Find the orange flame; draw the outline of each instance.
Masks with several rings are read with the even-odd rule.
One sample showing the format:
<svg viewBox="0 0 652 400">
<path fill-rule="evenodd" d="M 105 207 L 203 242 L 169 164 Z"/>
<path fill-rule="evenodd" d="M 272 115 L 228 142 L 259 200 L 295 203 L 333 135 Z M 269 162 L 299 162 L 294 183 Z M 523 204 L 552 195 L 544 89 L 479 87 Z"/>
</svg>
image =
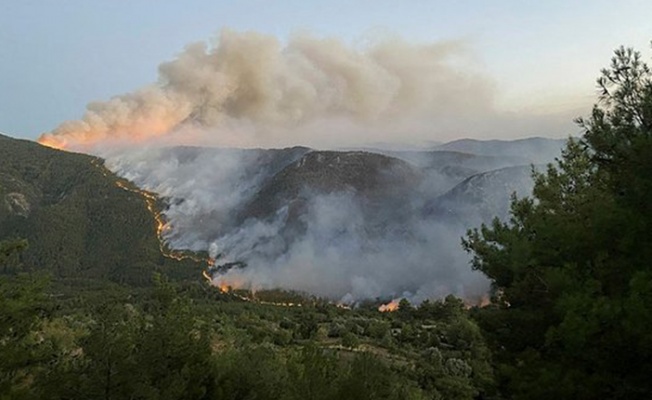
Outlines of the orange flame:
<svg viewBox="0 0 652 400">
<path fill-rule="evenodd" d="M 166 222 L 162 213 L 157 210 L 157 205 L 158 197 L 154 193 L 139 189 L 127 181 L 119 179 L 115 181 L 116 186 L 122 189 L 139 195 L 144 198 L 148 210 L 153 216 L 156 223 L 156 232 L 159 243 L 160 250 L 163 256 L 180 261 L 189 259 L 199 263 L 205 263 L 209 268 L 215 264 L 215 259 L 209 257 L 204 259 L 190 253 L 177 251 L 169 248 L 166 244 L 162 236 L 165 231 L 171 229 L 170 224 Z M 242 279 L 235 277 L 228 277 L 220 276 L 216 282 L 206 269 L 202 271 L 202 276 L 210 283 L 217 287 L 223 293 L 227 293 L 244 301 L 250 302 L 254 301 L 261 304 L 288 307 L 301 307 L 302 303 L 280 303 L 256 300 L 254 291 L 250 290 L 251 298 L 233 291 L 243 289 L 247 287 L 247 283 Z M 92 164 L 100 170 L 107 177 L 113 174 L 102 164 L 100 159 L 93 159 Z"/>
<path fill-rule="evenodd" d="M 213 284 L 218 287 L 221 292 L 226 293 L 232 292 L 233 290 L 246 289 L 247 287 L 247 282 L 243 279 L 236 277 L 228 276 L 230 277 L 224 276 L 220 276 L 212 282 Z M 250 291 L 254 294 L 253 290 Z"/>
<path fill-rule="evenodd" d="M 160 250 L 163 256 L 180 261 L 188 259 L 200 263 L 204 263 L 209 267 L 213 265 L 214 260 L 210 258 L 201 258 L 196 255 L 171 249 L 166 245 L 163 237 L 163 233 L 171 229 L 171 225 L 165 221 L 163 213 L 158 211 L 157 206 L 158 198 L 156 194 L 148 191 L 139 189 L 125 180 L 119 179 L 115 181 L 116 186 L 122 189 L 139 195 L 144 198 L 148 211 L 153 215 L 156 225 L 156 233 L 159 243 Z M 104 176 L 110 176 L 113 174 L 102 164 L 100 159 L 93 159 L 92 164 L 101 170 Z M 207 276 L 208 274 L 204 271 L 203 276 L 210 280 Z"/>
<path fill-rule="evenodd" d="M 65 139 L 63 139 L 57 136 L 51 135 L 42 135 L 36 140 L 39 144 L 55 149 L 62 150 L 66 148 L 66 143 Z"/>
<path fill-rule="evenodd" d="M 464 304 L 466 309 L 469 309 L 475 307 L 483 308 L 491 304 L 491 300 L 489 295 L 487 294 L 481 295 L 483 296 L 472 298 L 468 298 L 464 300 Z"/>
<path fill-rule="evenodd" d="M 378 311 L 383 312 L 393 312 L 398 310 L 399 306 L 399 299 L 395 299 L 390 302 L 386 304 L 381 305 L 378 309 Z"/>
</svg>

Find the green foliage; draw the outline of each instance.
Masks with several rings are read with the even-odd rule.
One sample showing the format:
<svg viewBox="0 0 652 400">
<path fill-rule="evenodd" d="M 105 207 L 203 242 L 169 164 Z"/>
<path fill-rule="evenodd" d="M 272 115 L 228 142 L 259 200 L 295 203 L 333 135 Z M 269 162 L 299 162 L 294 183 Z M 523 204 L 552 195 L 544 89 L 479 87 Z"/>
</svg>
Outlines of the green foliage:
<svg viewBox="0 0 652 400">
<path fill-rule="evenodd" d="M 34 362 L 43 358 L 43 351 L 38 345 L 38 338 L 34 337 L 33 332 L 39 328 L 45 307 L 43 292 L 47 282 L 45 278 L 19 273 L 12 276 L 0 276 L 0 399 L 22 398 L 28 393 L 27 386 L 30 376 L 31 367 Z M 0 242 L 0 269 L 6 272 L 10 270 L 17 273 L 16 258 L 20 252 L 27 248 L 27 242 L 23 240 Z"/>
<path fill-rule="evenodd" d="M 319 325 L 316 318 L 313 314 L 307 314 L 297 325 L 296 336 L 301 339 L 311 339 L 318 333 Z"/>
<path fill-rule="evenodd" d="M 512 219 L 507 223 L 498 221 L 469 232 L 462 245 L 474 255 L 473 264 L 493 281 L 495 291 L 494 307 L 478 313 L 478 318 L 495 350 L 503 393 L 514 398 L 647 398 L 652 391 L 648 373 L 652 366 L 652 350 L 649 330 L 652 314 L 644 304 L 649 298 L 652 287 L 649 263 L 652 252 L 652 211 L 649 200 L 652 196 L 652 77 L 638 52 L 620 47 L 616 52 L 610 68 L 603 71 L 598 83 L 602 90 L 601 103 L 595 106 L 589 120 L 577 120 L 586 132 L 581 140 L 571 140 L 556 165 L 550 165 L 545 173 L 534 173 L 535 185 L 532 198 L 512 199 Z"/>
<path fill-rule="evenodd" d="M 24 263 L 33 269 L 51 273 L 54 279 L 83 284 L 90 279 L 140 286 L 149 285 L 152 272 L 161 271 L 178 278 L 197 278 L 201 268 L 192 262 L 180 263 L 163 257 L 160 253 L 154 218 L 148 210 L 143 197 L 118 187 L 116 177 L 102 166 L 102 160 L 90 156 L 54 150 L 28 141 L 13 139 L 0 135 L 0 240 L 16 237 L 26 238 L 32 244 L 21 256 Z"/>
<path fill-rule="evenodd" d="M 291 398 L 302 399 L 331 399 L 335 397 L 337 393 L 335 382 L 339 378 L 338 359 L 334 354 L 325 352 L 314 344 L 311 344 L 306 346 L 290 360 L 289 367 L 289 376 L 292 381 Z"/>
<path fill-rule="evenodd" d="M 90 398 L 117 399 L 128 398 L 151 399 L 200 399 L 213 393 L 215 376 L 214 363 L 211 353 L 211 335 L 204 325 L 195 320 L 193 307 L 189 300 L 179 296 L 167 282 L 159 282 L 143 308 L 125 301 L 118 303 L 110 302 L 94 307 L 86 323 L 87 334 L 76 340 L 79 350 L 73 354 L 59 354 L 54 367 L 40 375 L 34 390 L 46 398 Z"/>
<path fill-rule="evenodd" d="M 359 343 L 359 341 L 356 335 L 350 332 L 346 332 L 342 337 L 341 341 L 343 346 L 347 348 L 351 348 L 352 349 L 358 347 Z"/>
<path fill-rule="evenodd" d="M 18 257 L 21 252 L 28 248 L 28 244 L 27 240 L 21 239 L 10 240 L 0 241 L 0 266 L 2 274 L 7 274 L 16 271 L 19 266 L 19 262 Z"/>
<path fill-rule="evenodd" d="M 173 282 L 157 275 L 151 288 L 141 290 L 103 289 L 101 296 L 83 292 L 75 302 L 65 297 L 49 297 L 53 310 L 45 313 L 38 306 L 44 292 L 31 281 L 12 278 L 13 286 L 6 285 L 9 278 L 2 281 L 4 341 L 0 347 L 1 398 L 102 399 L 218 399 L 222 398 L 291 399 L 412 399 L 433 398 L 467 399 L 491 392 L 491 374 L 486 347 L 477 327 L 457 299 L 427 303 L 428 312 L 413 307 L 411 321 L 402 321 L 399 313 L 381 313 L 367 309 L 343 310 L 333 305 L 304 303 L 304 307 L 284 307 L 244 302 L 221 301 L 211 292 Z M 396 323 L 412 332 L 412 342 L 403 344 L 393 338 Z M 342 343 L 325 335 L 329 326 L 343 327 Z M 306 320 L 311 338 L 295 337 Z M 433 368 L 432 351 L 437 353 L 437 368 Z M 21 306 L 11 308 L 7 299 Z M 345 326 L 356 327 L 355 333 Z"/>
</svg>

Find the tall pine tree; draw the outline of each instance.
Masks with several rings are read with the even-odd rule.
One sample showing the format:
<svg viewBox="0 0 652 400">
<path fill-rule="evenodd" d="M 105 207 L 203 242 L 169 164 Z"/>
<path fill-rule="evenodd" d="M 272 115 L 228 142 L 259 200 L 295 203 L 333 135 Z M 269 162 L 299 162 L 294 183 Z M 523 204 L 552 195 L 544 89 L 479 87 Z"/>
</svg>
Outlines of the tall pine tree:
<svg viewBox="0 0 652 400">
<path fill-rule="evenodd" d="M 651 398 L 652 388 L 649 372 L 652 368 L 652 288 L 652 207 L 652 83 L 650 71 L 637 51 L 621 48 L 616 51 L 609 68 L 603 70 L 597 82 L 601 92 L 599 101 L 589 118 L 577 120 L 585 132 L 580 140 L 570 140 L 561 158 L 544 173 L 534 173 L 535 185 L 532 198 L 513 199 L 510 222 L 497 221 L 469 232 L 462 245 L 473 254 L 473 267 L 483 272 L 493 281 L 496 305 L 480 314 L 481 323 L 494 347 L 501 387 L 504 394 L 514 398 L 567 398 L 584 399 L 607 398 Z"/>
</svg>

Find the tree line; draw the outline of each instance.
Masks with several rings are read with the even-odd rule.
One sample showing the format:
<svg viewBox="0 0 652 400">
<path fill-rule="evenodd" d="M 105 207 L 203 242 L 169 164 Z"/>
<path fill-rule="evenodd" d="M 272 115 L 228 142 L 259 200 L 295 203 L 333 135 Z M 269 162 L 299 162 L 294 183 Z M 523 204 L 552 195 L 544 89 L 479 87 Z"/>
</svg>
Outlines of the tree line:
<svg viewBox="0 0 652 400">
<path fill-rule="evenodd" d="M 652 74 L 637 51 L 620 47 L 597 81 L 600 96 L 589 117 L 576 120 L 585 133 L 580 138 L 570 139 L 560 158 L 543 172 L 532 172 L 535 183 L 532 197 L 512 198 L 510 219 L 470 230 L 461 243 L 473 256 L 472 267 L 483 272 L 492 281 L 492 305 L 468 310 L 454 297 L 413 306 L 403 300 L 397 312 L 382 314 L 364 305 L 349 312 L 319 301 L 298 310 L 235 301 L 200 285 L 170 281 L 156 274 L 153 286 L 145 289 L 108 284 L 92 290 L 60 293 L 60 286 L 37 273 L 21 273 L 20 256 L 28 244 L 22 240 L 0 242 L 0 398 L 5 399 L 394 399 L 597 399 L 648 399 L 652 394 L 652 311 L 652 173 Z"/>
</svg>

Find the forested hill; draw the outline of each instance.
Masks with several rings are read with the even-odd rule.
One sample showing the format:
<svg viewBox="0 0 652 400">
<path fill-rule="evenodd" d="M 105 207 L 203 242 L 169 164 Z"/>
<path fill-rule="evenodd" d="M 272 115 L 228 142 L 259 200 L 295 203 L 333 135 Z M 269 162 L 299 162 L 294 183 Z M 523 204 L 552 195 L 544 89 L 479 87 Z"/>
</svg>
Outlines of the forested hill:
<svg viewBox="0 0 652 400">
<path fill-rule="evenodd" d="M 118 178 L 101 167 L 103 161 L 91 156 L 54 150 L 26 140 L 19 140 L 0 135 L 0 240 L 23 237 L 29 241 L 29 249 L 22 255 L 25 268 L 48 271 L 57 279 L 71 283 L 88 281 L 88 279 L 136 285 L 149 284 L 153 272 L 160 271 L 172 276 L 182 277 L 199 276 L 199 266 L 192 263 L 180 263 L 166 258 L 160 253 L 154 219 L 141 195 L 122 189 L 116 185 Z"/>
</svg>

